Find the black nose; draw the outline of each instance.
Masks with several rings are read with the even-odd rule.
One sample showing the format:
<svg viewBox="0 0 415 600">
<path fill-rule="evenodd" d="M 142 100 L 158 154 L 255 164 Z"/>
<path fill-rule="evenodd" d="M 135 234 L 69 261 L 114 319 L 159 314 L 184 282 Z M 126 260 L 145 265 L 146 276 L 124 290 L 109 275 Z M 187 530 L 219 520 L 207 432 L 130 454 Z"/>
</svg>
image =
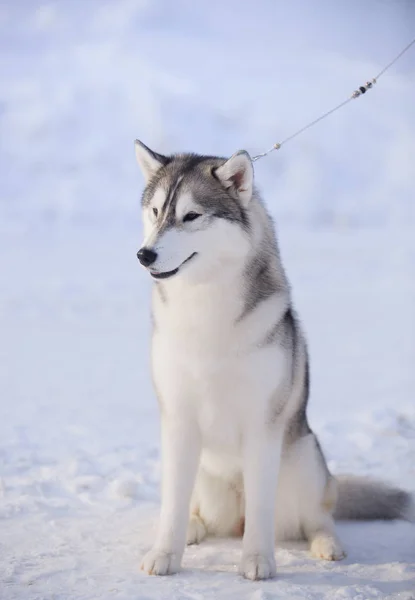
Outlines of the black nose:
<svg viewBox="0 0 415 600">
<path fill-rule="evenodd" d="M 142 265 L 146 267 L 150 266 L 153 262 L 154 263 L 157 257 L 157 253 L 150 249 L 145 247 L 142 247 L 137 253 L 137 257 Z"/>
</svg>

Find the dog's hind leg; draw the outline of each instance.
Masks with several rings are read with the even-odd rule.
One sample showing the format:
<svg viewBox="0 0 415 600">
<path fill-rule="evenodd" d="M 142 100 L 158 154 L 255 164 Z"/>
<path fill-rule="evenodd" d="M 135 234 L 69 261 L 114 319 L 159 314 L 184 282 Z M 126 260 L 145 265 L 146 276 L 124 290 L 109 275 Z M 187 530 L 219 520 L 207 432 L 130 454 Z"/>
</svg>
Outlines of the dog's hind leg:
<svg viewBox="0 0 415 600">
<path fill-rule="evenodd" d="M 311 433 L 288 443 L 283 456 L 281 472 L 277 495 L 277 521 L 276 534 L 278 540 L 307 539 L 310 544 L 310 550 L 313 556 L 327 560 L 340 560 L 345 554 L 335 532 L 335 525 L 332 515 L 336 502 L 337 493 L 335 480 L 331 475 L 326 465 L 324 458 L 315 435 Z"/>
<path fill-rule="evenodd" d="M 331 561 L 335 561 L 343 559 L 346 555 L 334 531 L 326 525 L 324 529 L 316 532 L 310 536 L 311 545 L 310 546 L 310 552 L 314 557 Z"/>
<path fill-rule="evenodd" d="M 313 519 L 303 524 L 305 534 L 310 544 L 310 551 L 313 556 L 321 559 L 333 561 L 340 560 L 346 556 L 346 554 L 341 545 L 335 532 L 334 520 L 330 514 L 322 512 L 317 519 Z"/>
<path fill-rule="evenodd" d="M 336 482 L 329 472 L 325 464 L 325 460 L 318 443 L 315 437 L 315 449 L 310 458 L 319 474 L 316 478 L 316 485 L 315 494 L 311 494 L 311 501 L 309 509 L 304 512 L 301 519 L 303 531 L 310 544 L 310 552 L 314 557 L 331 561 L 340 560 L 346 556 L 335 531 L 335 523 L 332 514 L 334 510 L 337 498 L 337 487 Z M 321 485 L 321 479 L 319 475 L 324 475 L 324 485 Z"/>
<path fill-rule="evenodd" d="M 242 475 L 231 480 L 210 473 L 202 465 L 198 472 L 195 487 L 193 491 L 187 535 L 187 544 L 199 544 L 208 534 L 221 537 L 230 536 L 242 536 L 244 523 L 243 508 L 243 492 Z"/>
<path fill-rule="evenodd" d="M 207 529 L 205 524 L 203 520 L 197 512 L 191 514 L 188 526 L 187 533 L 187 545 L 192 545 L 201 543 L 207 535 Z"/>
</svg>

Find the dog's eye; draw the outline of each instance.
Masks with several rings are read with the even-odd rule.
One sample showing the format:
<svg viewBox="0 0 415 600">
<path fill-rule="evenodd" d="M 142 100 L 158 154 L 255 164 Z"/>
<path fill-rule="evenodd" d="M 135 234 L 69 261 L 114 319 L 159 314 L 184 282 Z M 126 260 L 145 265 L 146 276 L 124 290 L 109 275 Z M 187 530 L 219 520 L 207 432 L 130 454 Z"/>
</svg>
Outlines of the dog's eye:
<svg viewBox="0 0 415 600">
<path fill-rule="evenodd" d="M 154 207 L 153 208 L 153 213 L 156 218 L 158 215 L 158 209 Z"/>
<path fill-rule="evenodd" d="M 202 215 L 199 214 L 194 212 L 188 212 L 183 218 L 183 222 L 188 222 L 193 221 Z"/>
</svg>

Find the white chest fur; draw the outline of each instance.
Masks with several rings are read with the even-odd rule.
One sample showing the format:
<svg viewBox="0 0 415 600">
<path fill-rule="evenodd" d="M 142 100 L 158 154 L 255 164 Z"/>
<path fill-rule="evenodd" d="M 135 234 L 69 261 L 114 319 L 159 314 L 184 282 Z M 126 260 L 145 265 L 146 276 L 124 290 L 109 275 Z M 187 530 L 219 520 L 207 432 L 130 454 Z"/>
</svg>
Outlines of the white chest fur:
<svg viewBox="0 0 415 600">
<path fill-rule="evenodd" d="M 168 286 L 163 302 L 161 295 L 155 290 L 153 305 L 155 324 L 152 348 L 153 378 L 164 412 L 181 419 L 191 419 L 201 430 L 205 460 L 214 461 L 217 454 L 229 455 L 230 461 L 236 463 L 239 459 L 242 433 L 247 420 L 251 423 L 263 418 L 264 412 L 284 370 L 284 354 L 277 346 L 261 346 L 266 334 L 282 315 L 287 303 L 286 298 L 272 297 L 262 303 L 242 320 L 238 321 L 244 307 L 242 294 L 238 294 L 237 282 L 227 282 L 214 286 Z"/>
</svg>

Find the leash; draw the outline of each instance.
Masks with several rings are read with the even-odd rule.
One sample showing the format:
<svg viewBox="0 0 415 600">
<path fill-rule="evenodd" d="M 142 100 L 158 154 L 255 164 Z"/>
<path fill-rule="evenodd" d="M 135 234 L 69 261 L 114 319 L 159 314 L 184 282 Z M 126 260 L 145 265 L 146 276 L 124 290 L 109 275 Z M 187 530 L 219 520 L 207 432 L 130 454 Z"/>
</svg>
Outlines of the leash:
<svg viewBox="0 0 415 600">
<path fill-rule="evenodd" d="M 371 80 L 367 82 L 354 91 L 351 96 L 333 108 L 300 129 L 280 142 L 275 143 L 270 149 L 253 157 L 252 160 L 254 162 L 266 156 L 272 152 L 281 148 L 285 144 L 298 136 L 305 131 L 346 105 L 353 100 L 358 98 L 364 94 L 373 87 L 381 76 L 401 58 L 404 53 L 406 53 L 409 48 L 415 44 L 415 37 L 406 47 Z"/>
</svg>

